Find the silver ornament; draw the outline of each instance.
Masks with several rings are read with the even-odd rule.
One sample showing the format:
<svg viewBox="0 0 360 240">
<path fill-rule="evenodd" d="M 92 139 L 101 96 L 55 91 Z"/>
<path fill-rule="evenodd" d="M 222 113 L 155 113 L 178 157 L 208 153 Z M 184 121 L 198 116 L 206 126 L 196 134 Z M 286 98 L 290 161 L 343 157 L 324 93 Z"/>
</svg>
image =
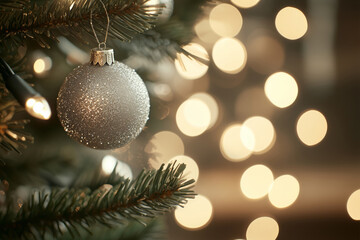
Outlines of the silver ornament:
<svg viewBox="0 0 360 240">
<path fill-rule="evenodd" d="M 92 52 L 91 62 L 76 68 L 67 76 L 59 92 L 57 100 L 57 106 L 58 116 L 62 125 L 69 136 L 79 142 L 89 147 L 99 149 L 113 149 L 121 147 L 125 145 L 137 137 L 144 127 L 148 119 L 150 106 L 148 93 L 145 85 L 142 80 L 134 70 L 122 63 L 113 60 L 113 51 L 94 49 Z"/>
</svg>

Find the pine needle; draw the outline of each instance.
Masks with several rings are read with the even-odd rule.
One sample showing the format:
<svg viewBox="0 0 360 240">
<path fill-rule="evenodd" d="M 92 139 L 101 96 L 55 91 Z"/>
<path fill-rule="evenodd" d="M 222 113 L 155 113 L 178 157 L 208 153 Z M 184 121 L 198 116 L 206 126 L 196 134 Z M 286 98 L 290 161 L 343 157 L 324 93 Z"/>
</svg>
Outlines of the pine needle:
<svg viewBox="0 0 360 240">
<path fill-rule="evenodd" d="M 79 0 L 75 1 L 47 1 L 41 5 L 25 1 L 21 2 L 23 8 L 21 11 L 14 5 L 12 11 L 5 11 L 8 9 L 6 4 L 1 4 L 0 7 L 1 16 L 0 21 L 0 49 L 15 49 L 21 45 L 25 44 L 26 39 L 34 39 L 42 48 L 50 48 L 50 43 L 54 41 L 58 35 L 64 35 L 69 36 L 77 40 L 88 41 L 85 39 L 94 39 L 90 25 L 90 11 L 93 11 L 93 19 L 94 27 L 101 38 L 105 35 L 106 23 L 106 14 L 100 2 L 91 0 Z M 124 41 L 128 41 L 135 35 L 151 28 L 157 16 L 156 7 L 143 5 L 147 0 L 103 0 L 110 18 L 110 23 L 109 36 Z"/>
<path fill-rule="evenodd" d="M 105 188 L 101 187 L 93 191 L 86 189 L 54 189 L 49 192 L 39 192 L 31 197 L 17 212 L 9 208 L 5 213 L 0 216 L 0 239 L 21 239 L 25 236 L 33 234 L 39 236 L 43 236 L 45 232 L 52 233 L 54 236 L 63 234 L 62 225 L 74 237 L 78 236 L 79 232 L 78 228 L 85 228 L 91 231 L 90 226 L 96 223 L 108 226 L 130 220 L 136 220 L 141 222 L 142 217 L 153 218 L 184 204 L 188 198 L 193 198 L 195 194 L 191 189 L 195 180 L 186 180 L 183 178 L 184 164 L 175 164 L 170 164 L 165 168 L 163 164 L 159 170 L 143 171 L 133 182 L 127 181 L 123 182 L 110 188 Z"/>
</svg>

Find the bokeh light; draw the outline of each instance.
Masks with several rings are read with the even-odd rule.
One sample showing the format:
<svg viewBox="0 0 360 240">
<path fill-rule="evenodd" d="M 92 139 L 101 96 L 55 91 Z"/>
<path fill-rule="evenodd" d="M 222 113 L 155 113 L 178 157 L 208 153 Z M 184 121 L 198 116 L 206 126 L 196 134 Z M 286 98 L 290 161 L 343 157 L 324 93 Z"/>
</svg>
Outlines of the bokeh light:
<svg viewBox="0 0 360 240">
<path fill-rule="evenodd" d="M 320 112 L 316 110 L 308 110 L 302 114 L 299 118 L 297 122 L 296 128 L 297 134 L 300 140 L 306 145 L 311 146 L 315 145 L 319 143 L 323 140 L 326 135 L 328 126 L 327 127 L 327 122 L 325 116 Z"/>
<path fill-rule="evenodd" d="M 232 3 L 237 6 L 243 8 L 249 8 L 254 6 L 261 0 L 231 0 Z"/>
<path fill-rule="evenodd" d="M 144 5 L 147 6 L 149 14 L 155 14 L 160 10 L 155 6 L 158 5 L 161 3 L 160 0 L 149 0 L 145 2 Z"/>
<path fill-rule="evenodd" d="M 107 174 L 111 174 L 115 167 L 117 162 L 117 159 L 114 157 L 110 155 L 106 155 L 102 160 L 102 170 Z"/>
<path fill-rule="evenodd" d="M 104 173 L 108 175 L 112 173 L 115 167 L 116 167 L 115 172 L 117 174 L 124 177 L 124 178 L 128 178 L 131 180 L 133 177 L 132 171 L 129 165 L 123 162 L 118 160 L 118 159 L 111 155 L 107 155 L 103 157 L 102 162 L 102 169 Z"/>
<path fill-rule="evenodd" d="M 42 59 L 37 59 L 34 63 L 33 68 L 36 73 L 40 73 L 44 72 L 45 68 L 45 61 Z"/>
<path fill-rule="evenodd" d="M 263 197 L 267 195 L 269 191 L 270 187 L 274 180 L 273 174 L 271 170 L 267 167 L 264 165 L 262 165 L 258 164 L 260 165 L 255 165 L 248 168 L 243 174 L 240 181 L 240 187 L 243 194 L 247 197 L 251 199 L 258 199 Z"/>
<path fill-rule="evenodd" d="M 248 56 L 248 61 L 251 68 L 255 71 L 262 74 L 269 74 L 279 70 L 283 66 L 285 58 L 285 52 L 284 48 L 278 40 L 270 36 L 267 36 L 263 34 L 259 35 L 260 34 L 255 34 L 249 38 L 247 46 Z"/>
<path fill-rule="evenodd" d="M 168 131 L 162 131 L 157 133 L 150 139 L 149 143 L 145 146 L 145 151 L 150 154 L 149 164 L 155 169 L 157 169 L 164 163 L 168 162 L 171 158 L 175 156 L 184 154 L 184 144 L 181 138 L 176 134 L 172 132 Z"/>
<path fill-rule="evenodd" d="M 199 173 L 199 168 L 197 164 L 191 157 L 183 155 L 178 155 L 180 156 L 176 156 L 169 160 L 168 164 L 171 164 L 175 162 L 175 160 L 177 164 L 184 163 L 182 164 L 186 164 L 186 167 L 183 174 L 185 178 L 190 179 L 194 179 L 196 183 L 197 179 L 198 181 Z"/>
<path fill-rule="evenodd" d="M 278 32 L 284 37 L 290 40 L 295 40 L 300 38 L 305 35 L 306 31 L 307 33 L 308 25 L 307 20 L 303 12 L 296 8 L 292 7 L 285 7 L 279 11 L 275 19 L 275 25 Z"/>
<path fill-rule="evenodd" d="M 191 96 L 190 99 L 197 99 L 203 101 L 208 107 L 210 111 L 211 115 L 210 123 L 208 129 L 212 127 L 216 122 L 219 116 L 219 108 L 217 103 L 215 99 L 210 94 L 203 92 L 198 92 L 200 93 L 196 93 Z"/>
<path fill-rule="evenodd" d="M 209 199 L 202 195 L 198 195 L 193 199 L 189 199 L 183 208 L 177 207 L 174 213 L 175 218 L 178 225 L 186 229 L 191 230 L 198 230 L 203 228 L 207 226 L 210 221 L 211 221 L 213 213 L 213 208 L 211 203 Z"/>
<path fill-rule="evenodd" d="M 293 204 L 296 200 L 298 196 L 300 191 L 300 187 L 299 183 L 296 178 L 290 175 L 283 175 L 277 178 L 276 178 L 272 185 L 268 194 L 269 199 L 272 205 L 278 208 L 284 208 L 288 207 Z"/>
<path fill-rule="evenodd" d="M 44 57 L 36 59 L 33 65 L 33 69 L 36 74 L 41 74 L 45 72 L 50 70 L 52 67 L 52 61 L 50 57 Z"/>
<path fill-rule="evenodd" d="M 200 78 L 201 77 L 205 75 L 208 69 L 207 65 L 189 56 L 187 56 L 183 53 L 179 53 L 174 63 L 177 71 L 183 78 L 191 80 Z M 209 58 L 208 54 L 204 47 L 196 43 L 191 43 L 183 47 L 183 49 L 192 54 L 202 59 L 208 60 Z"/>
<path fill-rule="evenodd" d="M 194 137 L 199 135 L 206 131 L 210 125 L 211 121 L 211 113 L 208 105 L 201 100 L 192 98 L 183 102 L 179 107 L 176 114 L 176 122 L 178 127 L 182 133 L 188 136 Z"/>
<path fill-rule="evenodd" d="M 271 122 L 267 119 L 263 117 L 259 116 L 253 116 L 244 121 L 243 125 L 249 128 L 252 132 L 255 138 L 255 142 L 253 150 L 254 153 L 262 154 L 269 150 L 272 147 L 275 142 L 275 130 Z"/>
<path fill-rule="evenodd" d="M 278 224 L 273 218 L 269 217 L 259 217 L 250 223 L 247 229 L 246 234 L 246 240 L 275 240 L 277 237 L 279 233 L 279 226 Z"/>
<path fill-rule="evenodd" d="M 240 131 L 240 138 L 243 144 L 246 148 L 252 152 L 254 152 L 253 151 L 255 147 L 255 142 L 256 140 L 254 134 L 250 128 L 244 125 L 242 125 Z"/>
<path fill-rule="evenodd" d="M 233 74 L 239 73 L 246 65 L 247 57 L 247 53 L 245 47 L 242 42 L 236 39 L 232 38 L 221 38 L 214 44 L 212 52 L 212 56 L 215 64 L 220 70 L 226 73 Z"/>
<path fill-rule="evenodd" d="M 296 81 L 290 74 L 283 72 L 277 72 L 268 77 L 265 83 L 265 88 L 264 86 L 265 93 L 267 97 L 270 101 L 272 103 L 276 106 L 280 108 L 284 108 L 290 106 L 296 100 L 298 93 L 298 87 Z"/>
<path fill-rule="evenodd" d="M 227 160 L 235 162 L 242 161 L 246 159 L 251 156 L 252 152 L 244 143 L 243 140 L 246 140 L 245 137 L 247 134 L 249 138 L 248 140 L 250 142 L 246 145 L 250 145 L 251 142 L 255 144 L 255 139 L 253 135 L 251 135 L 251 130 L 242 130 L 243 126 L 240 124 L 233 124 L 226 128 L 221 137 L 220 142 L 220 149 L 222 154 Z M 245 136 L 241 134 L 245 132 Z"/>
<path fill-rule="evenodd" d="M 352 193 L 348 199 L 347 204 L 347 211 L 349 215 L 353 220 L 357 220 L 358 222 L 360 219 L 360 189 L 359 189 Z"/>
<path fill-rule="evenodd" d="M 211 27 L 215 33 L 223 37 L 233 37 L 237 35 L 240 31 L 243 23 L 243 20 L 241 15 L 238 9 L 230 4 L 222 3 L 213 8 L 210 13 L 209 18 L 209 22 Z"/>
<path fill-rule="evenodd" d="M 215 34 L 211 28 L 210 23 L 208 18 L 207 17 L 202 19 L 197 23 L 195 24 L 194 28 L 195 32 L 199 39 L 205 43 L 207 43 L 211 44 L 218 40 L 221 37 L 216 34 Z"/>
</svg>

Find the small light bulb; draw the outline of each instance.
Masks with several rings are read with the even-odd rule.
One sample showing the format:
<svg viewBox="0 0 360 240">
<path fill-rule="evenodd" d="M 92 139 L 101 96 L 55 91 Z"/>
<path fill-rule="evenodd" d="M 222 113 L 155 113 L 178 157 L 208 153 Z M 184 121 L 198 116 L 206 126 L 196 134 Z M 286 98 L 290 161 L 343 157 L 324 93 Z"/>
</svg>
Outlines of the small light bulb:
<svg viewBox="0 0 360 240">
<path fill-rule="evenodd" d="M 32 116 L 40 119 L 47 120 L 51 117 L 51 110 L 48 103 L 45 98 L 44 98 L 41 96 L 36 96 L 29 98 L 26 102 L 25 107 L 27 112 Z"/>
</svg>

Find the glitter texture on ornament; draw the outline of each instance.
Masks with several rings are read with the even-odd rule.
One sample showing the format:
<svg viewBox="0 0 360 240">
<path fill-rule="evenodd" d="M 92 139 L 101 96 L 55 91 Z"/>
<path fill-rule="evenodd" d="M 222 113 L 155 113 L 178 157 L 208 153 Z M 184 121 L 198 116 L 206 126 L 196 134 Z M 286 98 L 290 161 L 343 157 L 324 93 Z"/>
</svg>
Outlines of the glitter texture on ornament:
<svg viewBox="0 0 360 240">
<path fill-rule="evenodd" d="M 114 149 L 124 146 L 138 136 L 144 127 L 148 119 L 150 106 L 148 93 L 145 85 L 142 80 L 134 70 L 122 63 L 116 61 L 111 65 L 106 65 L 102 66 L 89 64 L 77 67 L 66 78 L 59 92 L 57 103 L 58 116 L 62 125 L 69 136 L 79 142 L 89 147 L 99 149 Z"/>
</svg>

